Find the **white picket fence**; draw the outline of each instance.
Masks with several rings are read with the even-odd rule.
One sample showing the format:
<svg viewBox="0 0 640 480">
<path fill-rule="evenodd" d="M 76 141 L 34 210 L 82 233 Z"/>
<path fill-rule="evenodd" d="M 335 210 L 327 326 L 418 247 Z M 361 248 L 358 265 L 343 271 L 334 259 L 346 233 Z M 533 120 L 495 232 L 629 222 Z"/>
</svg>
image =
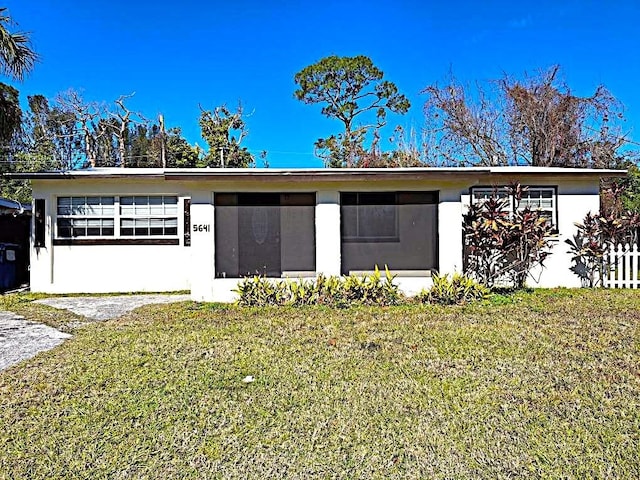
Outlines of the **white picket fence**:
<svg viewBox="0 0 640 480">
<path fill-rule="evenodd" d="M 605 272 L 605 276 L 602 283 L 605 288 L 640 288 L 640 250 L 637 244 L 631 246 L 627 244 L 619 244 L 616 246 L 611 246 L 610 250 L 605 260 L 609 267 L 608 271 Z"/>
</svg>

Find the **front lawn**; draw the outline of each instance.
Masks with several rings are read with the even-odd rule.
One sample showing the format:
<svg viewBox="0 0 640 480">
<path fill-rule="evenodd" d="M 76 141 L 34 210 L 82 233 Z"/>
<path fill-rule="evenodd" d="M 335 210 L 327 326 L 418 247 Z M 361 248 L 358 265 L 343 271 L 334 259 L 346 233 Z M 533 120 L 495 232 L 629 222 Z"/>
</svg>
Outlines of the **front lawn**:
<svg viewBox="0 0 640 480">
<path fill-rule="evenodd" d="M 119 320 L 82 327 L 61 347 L 0 373 L 0 478 L 420 478 L 640 478 L 640 291 L 555 290 L 495 298 L 481 305 L 443 308 L 414 306 L 336 310 L 320 308 L 247 309 L 192 303 L 146 306 Z"/>
</svg>

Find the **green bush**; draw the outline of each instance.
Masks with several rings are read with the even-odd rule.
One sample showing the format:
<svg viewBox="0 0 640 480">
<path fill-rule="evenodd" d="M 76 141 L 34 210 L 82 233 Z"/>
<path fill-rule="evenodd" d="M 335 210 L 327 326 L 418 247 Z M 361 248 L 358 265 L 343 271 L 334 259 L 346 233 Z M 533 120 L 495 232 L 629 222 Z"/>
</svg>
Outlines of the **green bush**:
<svg viewBox="0 0 640 480">
<path fill-rule="evenodd" d="M 431 303 L 444 305 L 463 304 L 483 299 L 487 297 L 489 293 L 489 289 L 468 276 L 458 273 L 454 273 L 450 280 L 448 275 L 433 275 L 433 286 L 429 290 L 424 290 L 418 294 L 417 299 L 422 303 Z"/>
<path fill-rule="evenodd" d="M 286 280 L 274 281 L 258 276 L 244 278 L 238 285 L 235 291 L 239 295 L 238 304 L 245 306 L 287 305 L 299 306 L 304 305 L 325 305 L 341 307 L 347 307 L 353 305 L 378 305 L 382 306 L 398 304 L 402 297 L 397 286 L 393 282 L 393 277 L 385 266 L 384 278 L 377 267 L 371 275 L 359 276 L 353 275 L 341 277 L 319 275 L 315 280 Z"/>
</svg>

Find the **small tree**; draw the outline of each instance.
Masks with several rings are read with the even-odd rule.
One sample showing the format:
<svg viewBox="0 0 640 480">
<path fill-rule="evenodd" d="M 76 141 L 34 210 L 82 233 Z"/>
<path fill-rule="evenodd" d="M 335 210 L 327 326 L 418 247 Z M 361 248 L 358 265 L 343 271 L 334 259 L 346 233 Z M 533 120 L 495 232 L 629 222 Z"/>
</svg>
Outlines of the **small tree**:
<svg viewBox="0 0 640 480">
<path fill-rule="evenodd" d="M 465 256 L 465 273 L 489 287 L 493 287 L 503 282 L 517 288 L 523 288 L 527 278 L 535 267 L 542 267 L 545 260 L 551 252 L 551 245 L 549 238 L 552 232 L 552 226 L 542 214 L 529 208 L 519 209 L 519 203 L 526 188 L 517 184 L 507 187 L 508 198 L 498 198 L 497 193 L 485 201 L 471 205 L 463 220 Z M 513 208 L 512 212 L 507 207 L 511 201 Z"/>
<path fill-rule="evenodd" d="M 240 103 L 234 112 L 224 105 L 216 107 L 212 110 L 201 109 L 199 121 L 202 136 L 207 143 L 209 148 L 202 161 L 198 166 L 209 167 L 238 167 L 247 168 L 255 165 L 255 158 L 241 143 L 248 134 L 243 107 Z"/>
<path fill-rule="evenodd" d="M 295 92 L 295 97 L 306 104 L 323 104 L 321 113 L 327 117 L 339 120 L 344 126 L 344 132 L 315 142 L 316 154 L 325 161 L 326 165 L 333 167 L 349 167 L 360 166 L 359 161 L 366 153 L 364 142 L 367 133 L 372 130 L 377 131 L 386 124 L 386 116 L 388 112 L 404 114 L 410 109 L 410 102 L 398 89 L 394 83 L 383 79 L 384 73 L 374 65 L 370 58 L 363 56 L 347 57 L 329 56 L 303 69 L 295 75 L 294 80 L 299 87 Z M 356 124 L 356 119 L 369 118 L 370 123 Z M 375 112 L 375 121 L 367 116 L 367 112 Z"/>
</svg>

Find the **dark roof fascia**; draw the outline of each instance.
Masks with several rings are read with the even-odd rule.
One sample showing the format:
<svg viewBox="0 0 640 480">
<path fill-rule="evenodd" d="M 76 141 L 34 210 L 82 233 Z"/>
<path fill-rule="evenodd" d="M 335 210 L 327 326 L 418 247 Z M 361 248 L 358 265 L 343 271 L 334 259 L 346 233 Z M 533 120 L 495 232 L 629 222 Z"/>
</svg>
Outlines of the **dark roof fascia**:
<svg viewBox="0 0 640 480">
<path fill-rule="evenodd" d="M 356 170 L 334 169 L 272 171 L 266 170 L 251 172 L 244 171 L 240 172 L 220 169 L 212 172 L 211 170 L 201 171 L 165 172 L 165 180 L 184 181 L 221 180 L 234 181 L 256 181 L 260 182 L 271 181 L 329 182 L 391 180 L 419 180 L 467 175 L 474 175 L 483 176 L 490 173 L 488 169 L 476 169 L 472 171 L 464 171 L 452 169 L 432 169 L 428 170 L 414 169 L 393 170 L 389 169 L 360 169 Z"/>
<path fill-rule="evenodd" d="M 90 173 L 86 171 L 81 171 L 77 172 L 71 171 L 65 171 L 61 172 L 18 172 L 6 173 L 1 176 L 12 179 L 31 180 L 78 180 L 87 179 L 91 180 L 98 179 L 136 179 L 145 178 L 164 179 L 163 173 L 157 173 L 141 175 L 137 173 L 115 172 L 100 172 Z"/>
</svg>

